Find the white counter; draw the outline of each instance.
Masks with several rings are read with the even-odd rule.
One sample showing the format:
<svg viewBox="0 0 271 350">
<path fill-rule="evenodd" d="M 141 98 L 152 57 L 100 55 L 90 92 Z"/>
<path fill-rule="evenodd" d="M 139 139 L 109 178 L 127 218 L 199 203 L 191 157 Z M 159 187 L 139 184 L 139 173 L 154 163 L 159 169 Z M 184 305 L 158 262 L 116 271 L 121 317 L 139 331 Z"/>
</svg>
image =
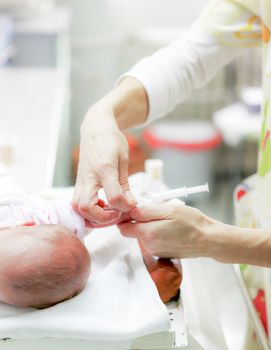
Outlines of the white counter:
<svg viewBox="0 0 271 350">
<path fill-rule="evenodd" d="M 16 158 L 11 170 L 12 175 L 24 186 L 31 189 L 41 187 L 51 186 L 53 182 L 54 171 L 57 153 L 59 134 L 66 99 L 67 85 L 67 77 L 65 71 L 54 69 L 32 69 L 10 68 L 0 70 L 0 140 L 9 134 L 15 136 L 18 140 L 16 147 Z"/>
</svg>

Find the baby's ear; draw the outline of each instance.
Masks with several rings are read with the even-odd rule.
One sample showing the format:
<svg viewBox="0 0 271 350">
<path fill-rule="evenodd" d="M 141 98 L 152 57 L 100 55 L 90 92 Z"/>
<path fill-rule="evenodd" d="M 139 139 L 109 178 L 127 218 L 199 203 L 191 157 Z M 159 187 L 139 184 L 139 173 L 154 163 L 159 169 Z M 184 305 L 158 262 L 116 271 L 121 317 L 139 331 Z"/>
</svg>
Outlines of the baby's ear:
<svg viewBox="0 0 271 350">
<path fill-rule="evenodd" d="M 33 221 L 28 221 L 30 222 L 26 222 L 18 226 L 36 226 L 36 223 Z"/>
</svg>

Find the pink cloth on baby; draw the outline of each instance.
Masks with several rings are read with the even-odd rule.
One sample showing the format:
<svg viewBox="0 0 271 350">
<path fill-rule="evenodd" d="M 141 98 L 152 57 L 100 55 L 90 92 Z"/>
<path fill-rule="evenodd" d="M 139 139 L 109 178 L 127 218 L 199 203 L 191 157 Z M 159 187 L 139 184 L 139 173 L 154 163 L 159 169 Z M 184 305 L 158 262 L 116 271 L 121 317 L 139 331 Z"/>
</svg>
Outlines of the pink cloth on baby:
<svg viewBox="0 0 271 350">
<path fill-rule="evenodd" d="M 81 239 L 87 234 L 84 219 L 74 211 L 69 203 L 63 200 L 51 200 L 47 201 L 37 197 L 28 196 L 22 193 L 20 194 L 7 194 L 2 197 L 0 195 L 0 227 L 12 227 L 29 222 L 35 222 L 36 225 L 45 224 L 56 224 L 61 225 L 71 230 Z"/>
</svg>

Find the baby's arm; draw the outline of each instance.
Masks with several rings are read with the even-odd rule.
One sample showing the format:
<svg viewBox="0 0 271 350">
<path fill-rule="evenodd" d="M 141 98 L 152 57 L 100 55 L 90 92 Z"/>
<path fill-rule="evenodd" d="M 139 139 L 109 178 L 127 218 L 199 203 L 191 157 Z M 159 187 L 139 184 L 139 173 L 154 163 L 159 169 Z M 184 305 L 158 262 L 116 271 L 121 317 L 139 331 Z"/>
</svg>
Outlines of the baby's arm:
<svg viewBox="0 0 271 350">
<path fill-rule="evenodd" d="M 174 259 L 157 258 L 148 253 L 140 243 L 140 240 L 139 243 L 145 265 L 152 279 L 155 284 L 161 299 L 164 303 L 168 303 L 169 301 L 173 300 L 179 296 L 179 292 L 182 280 L 182 269 L 180 260 Z"/>
</svg>

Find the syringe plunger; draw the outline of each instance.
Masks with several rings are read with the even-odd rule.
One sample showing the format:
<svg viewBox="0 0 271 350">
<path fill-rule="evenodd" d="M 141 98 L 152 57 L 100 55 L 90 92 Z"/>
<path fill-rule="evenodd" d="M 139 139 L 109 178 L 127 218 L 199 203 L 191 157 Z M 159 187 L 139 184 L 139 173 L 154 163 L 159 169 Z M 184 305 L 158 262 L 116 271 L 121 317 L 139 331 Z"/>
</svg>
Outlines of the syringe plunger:
<svg viewBox="0 0 271 350">
<path fill-rule="evenodd" d="M 175 198 L 186 197 L 190 194 L 205 192 L 209 192 L 208 182 L 204 185 L 191 187 L 185 188 L 187 187 L 183 187 L 166 191 L 161 192 L 152 194 L 150 196 L 151 201 L 155 203 L 164 202 L 162 201 L 173 199 Z"/>
</svg>

